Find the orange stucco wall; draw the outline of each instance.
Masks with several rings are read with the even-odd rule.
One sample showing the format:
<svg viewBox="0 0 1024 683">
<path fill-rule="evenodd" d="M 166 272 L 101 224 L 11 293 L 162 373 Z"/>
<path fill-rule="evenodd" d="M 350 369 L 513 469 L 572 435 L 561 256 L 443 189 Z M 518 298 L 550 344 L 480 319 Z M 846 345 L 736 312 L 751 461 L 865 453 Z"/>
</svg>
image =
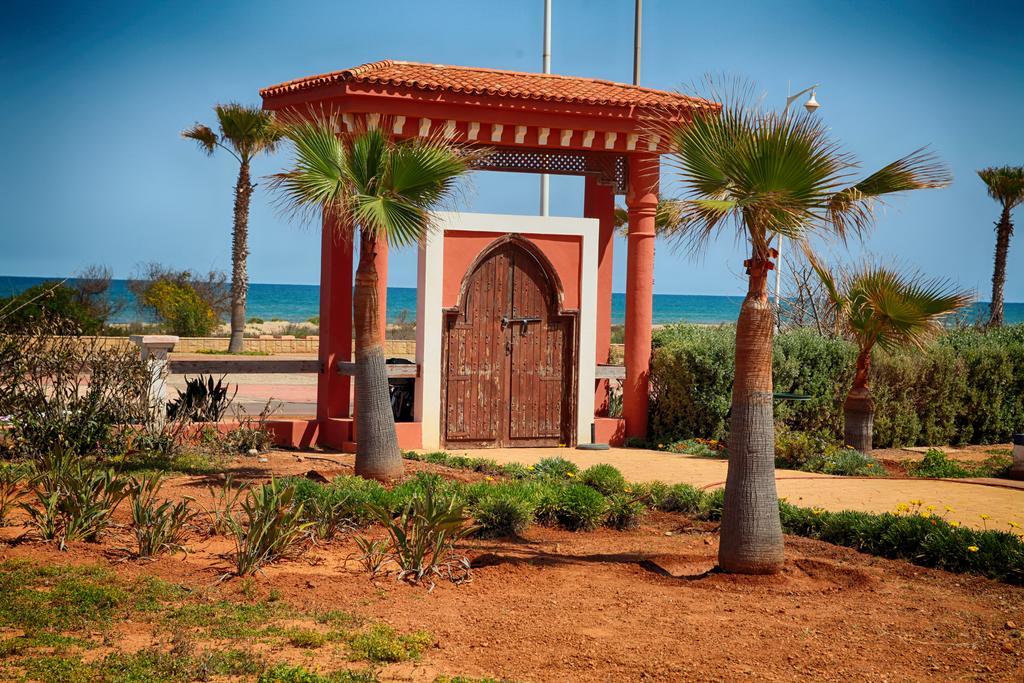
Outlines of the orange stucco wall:
<svg viewBox="0 0 1024 683">
<path fill-rule="evenodd" d="M 444 236 L 444 268 L 442 304 L 445 308 L 454 307 L 458 302 L 458 297 L 462 282 L 468 269 L 479 254 L 502 235 L 495 233 L 488 233 L 464 231 L 447 231 Z M 549 260 L 556 271 L 563 287 L 563 309 L 578 309 L 580 305 L 581 256 L 582 242 L 580 236 L 564 236 L 523 234 L 522 236 L 536 245 Z"/>
</svg>

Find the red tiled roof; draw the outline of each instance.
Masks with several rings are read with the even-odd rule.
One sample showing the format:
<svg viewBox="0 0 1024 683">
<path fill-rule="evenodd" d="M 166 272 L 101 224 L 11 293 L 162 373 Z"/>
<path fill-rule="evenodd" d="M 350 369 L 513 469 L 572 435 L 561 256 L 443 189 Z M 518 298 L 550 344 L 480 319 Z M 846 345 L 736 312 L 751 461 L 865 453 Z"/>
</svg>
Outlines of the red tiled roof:
<svg viewBox="0 0 1024 683">
<path fill-rule="evenodd" d="M 685 108 L 718 108 L 717 104 L 710 101 L 675 93 L 597 79 L 547 74 L 384 60 L 340 71 L 297 79 L 262 89 L 260 95 L 267 98 L 339 83 L 375 83 L 412 88 L 425 91 L 444 91 L 455 93 L 598 105 Z"/>
</svg>

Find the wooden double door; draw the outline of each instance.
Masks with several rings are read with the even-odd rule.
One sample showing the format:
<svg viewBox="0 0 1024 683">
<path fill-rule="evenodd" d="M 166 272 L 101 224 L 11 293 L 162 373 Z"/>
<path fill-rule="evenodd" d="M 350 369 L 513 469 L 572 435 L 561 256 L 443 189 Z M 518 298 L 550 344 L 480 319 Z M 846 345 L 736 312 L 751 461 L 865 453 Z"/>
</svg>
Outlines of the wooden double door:
<svg viewBox="0 0 1024 683">
<path fill-rule="evenodd" d="M 575 349 L 575 313 L 560 311 L 558 284 L 549 264 L 519 238 L 506 238 L 486 250 L 463 282 L 460 305 L 448 314 L 443 351 L 445 385 L 444 436 L 446 445 L 468 447 L 503 447 L 572 445 L 574 441 Z"/>
</svg>

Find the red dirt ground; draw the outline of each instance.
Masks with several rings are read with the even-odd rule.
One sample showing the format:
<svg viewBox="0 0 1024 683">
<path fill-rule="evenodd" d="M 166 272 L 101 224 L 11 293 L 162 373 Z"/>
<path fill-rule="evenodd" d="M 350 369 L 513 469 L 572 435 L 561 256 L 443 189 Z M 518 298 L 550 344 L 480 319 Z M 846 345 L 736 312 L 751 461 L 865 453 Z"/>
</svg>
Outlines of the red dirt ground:
<svg viewBox="0 0 1024 683">
<path fill-rule="evenodd" d="M 637 531 L 574 533 L 533 525 L 522 540 L 468 541 L 464 547 L 474 566 L 472 582 L 460 586 L 440 582 L 432 591 L 383 578 L 372 582 L 347 559 L 356 549 L 350 539 L 314 547 L 300 560 L 273 565 L 255 579 L 262 598 L 275 589 L 283 600 L 301 609 L 341 609 L 390 623 L 398 629 L 431 631 L 436 642 L 417 663 L 384 667 L 381 680 L 431 680 L 440 672 L 520 681 L 841 680 L 1024 680 L 1024 589 L 979 578 L 920 568 L 904 562 L 885 560 L 811 540 L 787 536 L 786 571 L 772 577 L 743 577 L 714 573 L 718 526 L 691 522 L 682 516 L 655 513 Z M 47 563 L 100 563 L 125 576 L 153 575 L 187 585 L 210 586 L 227 567 L 217 555 L 231 547 L 227 538 L 192 539 L 192 554 L 163 557 L 153 562 L 116 561 L 116 547 L 129 544 L 125 530 L 112 532 L 100 545 L 73 544 L 68 553 L 38 542 L 0 543 L 0 562 L 19 557 Z M 280 453 L 264 464 L 248 459 L 237 471 L 256 477 L 317 469 L 329 475 L 349 469 L 348 456 L 323 456 L 337 463 Z M 176 477 L 165 485 L 165 495 L 190 495 L 205 503 L 207 477 Z M 10 540 L 21 531 L 17 527 L 0 530 L 0 538 Z M 421 463 L 408 463 L 411 469 L 446 470 Z M 445 471 L 467 480 L 480 475 Z"/>
</svg>

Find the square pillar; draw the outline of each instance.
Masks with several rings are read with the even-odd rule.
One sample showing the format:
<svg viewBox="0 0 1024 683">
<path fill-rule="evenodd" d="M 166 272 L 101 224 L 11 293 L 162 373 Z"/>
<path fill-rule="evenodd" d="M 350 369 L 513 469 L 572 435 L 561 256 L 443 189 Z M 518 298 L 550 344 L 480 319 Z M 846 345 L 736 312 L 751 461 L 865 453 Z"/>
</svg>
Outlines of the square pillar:
<svg viewBox="0 0 1024 683">
<path fill-rule="evenodd" d="M 623 387 L 623 413 L 626 437 L 645 438 L 647 434 L 649 394 L 649 376 L 652 334 L 654 254 L 656 232 L 655 225 L 659 186 L 659 157 L 653 154 L 630 155 L 628 162 L 629 184 L 626 200 L 628 213 L 628 233 L 625 344 L 625 358 L 626 378 Z"/>
<path fill-rule="evenodd" d="M 388 319 L 387 311 L 388 250 L 389 246 L 385 238 L 377 238 L 375 246 L 375 256 L 374 263 L 378 278 L 377 289 L 378 296 L 379 330 L 382 340 L 386 340 L 387 324 Z"/>
<path fill-rule="evenodd" d="M 324 216 L 322 228 L 320 295 L 319 358 L 321 366 L 317 386 L 317 419 L 321 424 L 321 440 L 323 435 L 324 423 L 331 418 L 344 418 L 350 416 L 350 377 L 337 374 L 337 362 L 352 360 L 353 290 L 353 238 L 350 227 L 341 225 L 337 219 Z"/>
<path fill-rule="evenodd" d="M 152 423 L 159 427 L 165 423 L 167 398 L 166 381 L 168 373 L 168 357 L 179 340 L 179 336 L 169 335 L 132 335 L 129 340 L 139 348 L 141 360 L 148 364 L 150 372 L 150 382 L 148 386 L 146 400 L 148 412 Z"/>
<path fill-rule="evenodd" d="M 587 218 L 595 218 L 599 219 L 598 253 L 597 298 L 596 363 L 601 364 L 607 363 L 609 358 L 611 330 L 613 264 L 614 237 L 615 229 L 615 198 L 613 186 L 601 184 L 596 176 L 587 175 L 585 181 L 583 216 Z M 608 380 L 600 380 L 596 383 L 595 398 L 596 414 L 607 415 Z"/>
</svg>

